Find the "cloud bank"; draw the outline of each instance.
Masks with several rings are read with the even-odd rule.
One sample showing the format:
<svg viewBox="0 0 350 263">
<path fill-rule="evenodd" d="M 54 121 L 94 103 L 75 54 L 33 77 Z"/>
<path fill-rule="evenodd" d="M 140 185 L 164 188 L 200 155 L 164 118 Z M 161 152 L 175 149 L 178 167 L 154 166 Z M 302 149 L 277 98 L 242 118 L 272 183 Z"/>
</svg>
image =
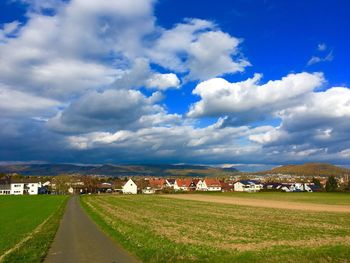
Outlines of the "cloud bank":
<svg viewBox="0 0 350 263">
<path fill-rule="evenodd" d="M 279 79 L 265 80 L 262 74 L 255 74 L 242 81 L 229 81 L 227 77 L 237 74 L 243 74 L 247 67 L 254 67 L 240 50 L 245 41 L 222 31 L 219 25 L 212 21 L 194 18 L 187 18 L 168 28 L 159 25 L 154 14 L 157 2 L 150 0 L 88 0 L 55 1 L 21 0 L 27 5 L 26 22 L 13 21 L 0 26 L 0 97 L 1 101 L 0 160 L 27 161 L 32 160 L 78 162 L 147 162 L 226 163 L 279 163 L 299 161 L 345 161 L 349 156 L 350 90 L 346 87 L 327 87 L 326 76 L 320 72 L 303 72 L 286 74 Z M 184 85 L 192 89 L 191 101 L 185 113 L 168 108 L 167 101 L 179 98 Z M 321 52 L 327 51 L 327 46 L 321 43 L 317 49 Z M 308 64 L 318 63 L 317 58 L 311 58 Z"/>
</svg>

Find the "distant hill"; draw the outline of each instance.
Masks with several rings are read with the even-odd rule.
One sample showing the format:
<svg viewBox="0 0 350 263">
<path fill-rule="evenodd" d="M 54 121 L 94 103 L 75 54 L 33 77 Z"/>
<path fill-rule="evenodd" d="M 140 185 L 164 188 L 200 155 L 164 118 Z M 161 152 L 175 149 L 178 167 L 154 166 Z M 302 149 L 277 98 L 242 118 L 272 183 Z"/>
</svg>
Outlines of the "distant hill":
<svg viewBox="0 0 350 263">
<path fill-rule="evenodd" d="M 84 175 L 88 174 L 114 176 L 218 176 L 229 175 L 239 171 L 231 167 L 230 170 L 222 168 L 216 168 L 207 166 L 193 165 L 166 165 L 168 164 L 154 165 L 150 164 L 146 165 L 115 165 L 111 164 L 99 165 L 85 165 L 63 164 L 17 164 L 15 165 L 0 165 L 0 173 L 17 173 L 23 175 L 47 175 L 70 174 L 82 174 Z"/>
<path fill-rule="evenodd" d="M 262 172 L 260 173 L 267 174 L 290 174 L 295 175 L 316 176 L 329 176 L 333 175 L 334 176 L 338 176 L 346 174 L 350 174 L 350 170 L 337 166 L 331 164 L 323 163 L 304 163 L 306 164 L 294 165 L 286 165 L 274 168 L 270 170 Z"/>
</svg>

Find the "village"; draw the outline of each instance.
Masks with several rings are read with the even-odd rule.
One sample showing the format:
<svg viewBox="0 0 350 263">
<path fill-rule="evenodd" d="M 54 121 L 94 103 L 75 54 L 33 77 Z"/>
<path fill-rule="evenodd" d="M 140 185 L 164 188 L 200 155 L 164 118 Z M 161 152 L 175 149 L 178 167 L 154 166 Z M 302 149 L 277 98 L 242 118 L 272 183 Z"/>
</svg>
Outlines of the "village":
<svg viewBox="0 0 350 263">
<path fill-rule="evenodd" d="M 309 177 L 279 174 L 264 175 L 266 176 L 244 175 L 231 176 L 227 178 L 215 178 L 209 177 L 203 178 L 197 177 L 193 178 L 185 177 L 180 178 L 146 177 L 135 176 L 129 177 L 111 177 L 92 175 L 85 176 L 79 175 L 61 175 L 53 177 L 49 177 L 31 176 L 23 177 L 16 175 L 3 175 L 0 179 L 0 195 L 26 195 L 49 194 L 101 194 L 105 193 L 126 194 L 164 194 L 194 192 L 251 192 L 266 191 L 289 192 L 313 192 L 328 191 L 326 182 L 334 184 L 333 191 L 346 191 L 349 187 L 349 176 L 337 177 Z"/>
</svg>

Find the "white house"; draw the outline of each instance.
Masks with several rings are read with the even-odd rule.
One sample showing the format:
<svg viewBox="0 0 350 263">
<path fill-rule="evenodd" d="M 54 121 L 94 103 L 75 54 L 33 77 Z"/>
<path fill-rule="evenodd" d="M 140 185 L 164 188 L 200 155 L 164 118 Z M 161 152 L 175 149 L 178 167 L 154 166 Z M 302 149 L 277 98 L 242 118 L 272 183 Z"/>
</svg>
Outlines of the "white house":
<svg viewBox="0 0 350 263">
<path fill-rule="evenodd" d="M 31 182 L 32 183 L 28 183 L 25 185 L 27 189 L 26 189 L 28 194 L 31 195 L 37 195 L 40 187 L 41 187 L 41 183 L 37 183 Z"/>
<path fill-rule="evenodd" d="M 208 191 L 208 188 L 204 180 L 200 180 L 197 182 L 196 189 L 198 191 Z"/>
<path fill-rule="evenodd" d="M 250 180 L 243 180 L 236 182 L 234 185 L 234 191 L 245 192 L 253 192 L 260 191 L 263 187 L 263 185 L 256 181 Z"/>
<path fill-rule="evenodd" d="M 188 191 L 190 190 L 191 182 L 192 184 L 192 179 L 176 179 L 176 184 L 174 184 L 174 190 L 177 191 L 181 190 L 182 191 Z"/>
<path fill-rule="evenodd" d="M 22 194 L 37 195 L 39 192 L 39 188 L 41 187 L 41 183 L 35 182 L 31 179 L 15 179 L 15 180 L 8 178 L 10 179 L 1 180 L 0 183 L 0 195 L 24 195 Z"/>
<path fill-rule="evenodd" d="M 25 184 L 23 183 L 15 182 L 17 183 L 11 183 L 11 195 L 23 195 L 24 193 L 25 188 Z"/>
<path fill-rule="evenodd" d="M 208 178 L 204 180 L 205 183 L 208 189 L 208 191 L 221 191 L 222 189 L 221 184 L 219 180 L 214 178 Z"/>
<path fill-rule="evenodd" d="M 166 187 L 174 189 L 179 189 L 179 185 L 178 187 L 176 179 L 167 179 L 165 180 L 166 186 Z"/>
<path fill-rule="evenodd" d="M 145 194 L 155 194 L 155 189 L 151 187 L 147 186 L 149 187 L 147 187 L 143 189 L 142 188 L 142 193 Z"/>
<path fill-rule="evenodd" d="M 303 183 L 293 183 L 289 184 L 284 184 L 282 188 L 280 189 L 286 192 L 305 192 L 303 191 L 309 192 L 313 192 L 313 190 L 310 186 L 312 185 L 310 183 L 310 185 Z"/>
<path fill-rule="evenodd" d="M 122 190 L 123 194 L 137 194 L 137 186 L 133 180 L 129 179 L 122 187 Z"/>
<path fill-rule="evenodd" d="M 211 178 L 207 178 L 203 180 L 199 180 L 196 185 L 196 190 L 199 191 L 221 191 L 222 189 L 220 181 L 217 179 Z"/>
</svg>

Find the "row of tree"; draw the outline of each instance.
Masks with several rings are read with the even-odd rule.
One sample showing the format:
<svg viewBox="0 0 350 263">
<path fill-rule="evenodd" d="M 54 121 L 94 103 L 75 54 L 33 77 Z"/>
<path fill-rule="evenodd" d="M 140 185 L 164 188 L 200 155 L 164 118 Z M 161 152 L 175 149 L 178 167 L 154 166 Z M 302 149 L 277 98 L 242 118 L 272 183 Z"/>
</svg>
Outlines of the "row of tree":
<svg viewBox="0 0 350 263">
<path fill-rule="evenodd" d="M 329 176 L 329 177 L 324 188 L 323 187 L 319 179 L 313 178 L 313 183 L 319 187 L 320 189 L 324 189 L 327 192 L 347 191 L 350 191 L 350 179 L 348 182 L 344 187 L 340 188 L 340 187 L 337 180 L 334 176 Z"/>
</svg>

